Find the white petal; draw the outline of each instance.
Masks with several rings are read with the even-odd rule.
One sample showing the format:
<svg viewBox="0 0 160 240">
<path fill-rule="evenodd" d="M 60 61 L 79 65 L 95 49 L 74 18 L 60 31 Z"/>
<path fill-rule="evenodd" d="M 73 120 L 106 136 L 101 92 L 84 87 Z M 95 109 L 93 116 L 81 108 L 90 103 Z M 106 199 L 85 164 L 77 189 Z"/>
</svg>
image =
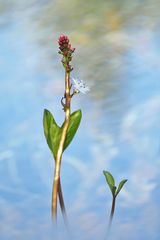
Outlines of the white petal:
<svg viewBox="0 0 160 240">
<path fill-rule="evenodd" d="M 70 78 L 72 85 L 73 83 L 73 89 L 78 91 L 79 92 L 84 93 L 82 94 L 87 94 L 85 93 L 89 92 L 89 88 L 86 86 L 85 85 L 83 81 L 75 78 L 70 77 L 72 78 Z"/>
</svg>

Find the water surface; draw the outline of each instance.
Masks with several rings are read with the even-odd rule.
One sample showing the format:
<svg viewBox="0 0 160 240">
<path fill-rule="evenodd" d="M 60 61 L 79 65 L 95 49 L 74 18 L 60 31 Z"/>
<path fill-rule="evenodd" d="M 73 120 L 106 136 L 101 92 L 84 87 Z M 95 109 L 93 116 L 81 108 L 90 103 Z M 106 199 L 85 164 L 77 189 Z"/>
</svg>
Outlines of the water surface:
<svg viewBox="0 0 160 240">
<path fill-rule="evenodd" d="M 160 138 L 160 62 L 159 58 L 160 52 L 159 40 L 160 34 L 160 16 L 159 12 L 160 4 L 158 0 L 144 1 L 98 1 L 70 0 L 53 1 L 49 0 L 11 1 L 0 1 L 0 35 L 1 39 L 0 56 L 0 109 L 1 113 L 0 174 L 0 236 L 1 240 L 20 239 L 26 240 L 31 239 L 71 239 L 67 234 L 60 211 L 58 209 L 58 235 L 55 235 L 55 230 L 51 222 L 50 207 L 54 162 L 45 141 L 42 124 L 43 109 L 47 108 L 53 113 L 59 124 L 63 121 L 63 112 L 59 103 L 64 90 L 64 73 L 57 50 L 57 39 L 60 33 L 67 34 L 76 50 L 73 63 L 74 67 L 73 75 L 85 80 L 91 90 L 88 95 L 78 95 L 73 99 L 72 111 L 81 108 L 83 113 L 82 123 L 74 140 L 64 155 L 62 165 L 62 185 L 71 229 L 72 239 L 85 240 L 104 239 L 106 231 L 111 202 L 111 195 L 106 185 L 102 170 L 108 170 L 112 172 L 117 182 L 124 178 L 129 179 L 118 199 L 110 240 L 136 240 L 160 240 L 159 223 L 160 212 L 159 203 L 160 193 L 159 189 L 160 175 Z"/>
</svg>

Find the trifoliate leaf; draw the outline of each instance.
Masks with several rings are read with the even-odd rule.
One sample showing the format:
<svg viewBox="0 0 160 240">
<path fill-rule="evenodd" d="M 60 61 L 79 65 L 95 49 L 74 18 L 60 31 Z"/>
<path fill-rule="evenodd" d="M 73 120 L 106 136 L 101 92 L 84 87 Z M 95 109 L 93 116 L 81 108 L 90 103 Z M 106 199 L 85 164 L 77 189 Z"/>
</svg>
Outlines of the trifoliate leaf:
<svg viewBox="0 0 160 240">
<path fill-rule="evenodd" d="M 127 181 L 127 179 L 122 180 L 119 184 L 119 185 L 117 189 L 116 196 L 118 195 L 118 194 L 121 190 L 124 185 Z"/>
<path fill-rule="evenodd" d="M 55 120 L 53 116 L 49 111 L 45 109 L 44 112 L 43 120 L 44 132 L 46 139 L 48 145 L 55 159 L 56 159 L 56 157 L 60 141 L 64 123 L 63 123 L 62 127 L 59 127 L 55 121 Z M 79 126 L 81 119 L 82 115 L 81 110 L 77 110 L 70 115 L 70 121 L 64 145 L 64 147 L 63 151 L 66 149 L 71 142 Z"/>
</svg>

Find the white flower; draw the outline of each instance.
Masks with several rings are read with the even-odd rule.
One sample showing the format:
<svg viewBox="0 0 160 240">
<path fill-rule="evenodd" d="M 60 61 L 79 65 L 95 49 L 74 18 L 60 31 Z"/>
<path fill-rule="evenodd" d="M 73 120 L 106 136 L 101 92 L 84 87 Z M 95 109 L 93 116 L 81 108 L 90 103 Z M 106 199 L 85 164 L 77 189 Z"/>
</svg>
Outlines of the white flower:
<svg viewBox="0 0 160 240">
<path fill-rule="evenodd" d="M 90 91 L 89 87 L 87 87 L 83 81 L 77 78 L 70 77 L 71 83 L 74 91 L 83 93 L 84 94 L 85 94 Z"/>
</svg>

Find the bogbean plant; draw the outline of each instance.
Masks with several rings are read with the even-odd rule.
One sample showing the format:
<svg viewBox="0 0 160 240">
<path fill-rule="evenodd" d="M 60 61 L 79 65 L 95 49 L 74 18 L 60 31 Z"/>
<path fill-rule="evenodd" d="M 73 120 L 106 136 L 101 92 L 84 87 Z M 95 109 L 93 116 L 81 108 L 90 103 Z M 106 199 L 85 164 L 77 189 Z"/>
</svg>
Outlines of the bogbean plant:
<svg viewBox="0 0 160 240">
<path fill-rule="evenodd" d="M 52 193 L 51 210 L 53 219 L 57 220 L 57 198 L 59 198 L 60 207 L 65 221 L 67 220 L 65 206 L 63 196 L 61 183 L 60 179 L 60 175 L 62 156 L 64 151 L 69 145 L 73 139 L 77 131 L 82 118 L 82 114 L 81 109 L 71 113 L 71 102 L 73 97 L 80 92 L 85 94 L 90 90 L 83 82 L 83 81 L 78 79 L 71 76 L 71 72 L 73 69 L 71 65 L 73 54 L 75 50 L 71 45 L 67 36 L 61 34 L 58 41 L 59 47 L 59 53 L 62 57 L 61 61 L 65 71 L 65 86 L 64 95 L 61 99 L 61 103 L 65 114 L 64 121 L 60 127 L 56 122 L 55 119 L 50 111 L 46 109 L 44 110 L 43 121 L 44 132 L 46 140 L 55 161 L 54 175 Z M 116 189 L 113 176 L 108 171 L 103 171 L 106 178 L 108 184 L 112 193 L 113 198 L 111 211 L 110 218 L 110 225 L 114 214 L 115 205 L 115 201 L 118 194 L 127 180 L 122 180 Z"/>
<path fill-rule="evenodd" d="M 60 177 L 60 173 L 62 156 L 64 151 L 69 145 L 74 137 L 81 121 L 82 115 L 81 110 L 78 110 L 72 113 L 71 112 L 71 100 L 76 94 L 80 92 L 85 93 L 89 91 L 89 88 L 85 86 L 82 80 L 76 79 L 70 76 L 70 74 L 73 69 L 70 63 L 72 61 L 72 57 L 75 50 L 71 45 L 67 36 L 60 35 L 58 43 L 59 43 L 59 54 L 62 55 L 62 63 L 65 70 L 65 88 L 64 95 L 61 99 L 61 103 L 65 114 L 65 119 L 61 126 L 56 123 L 55 119 L 49 110 L 45 109 L 43 119 L 44 132 L 46 139 L 48 145 L 53 155 L 55 162 L 54 176 L 52 194 L 52 205 L 51 203 L 52 216 L 55 220 L 57 217 L 57 196 L 58 194 L 61 210 L 63 215 L 66 220 L 66 213 L 61 184 Z"/>
</svg>

